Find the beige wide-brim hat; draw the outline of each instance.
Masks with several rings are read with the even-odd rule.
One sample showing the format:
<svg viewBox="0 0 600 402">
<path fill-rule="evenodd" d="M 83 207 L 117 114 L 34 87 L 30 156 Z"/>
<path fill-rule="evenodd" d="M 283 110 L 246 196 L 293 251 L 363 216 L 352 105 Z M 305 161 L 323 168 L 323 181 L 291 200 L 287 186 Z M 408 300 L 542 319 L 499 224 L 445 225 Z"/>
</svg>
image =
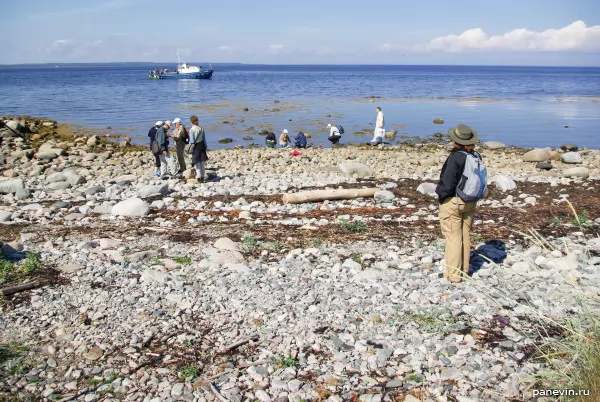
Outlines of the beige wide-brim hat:
<svg viewBox="0 0 600 402">
<path fill-rule="evenodd" d="M 452 141 L 461 145 L 475 145 L 478 141 L 478 136 L 476 131 L 467 125 L 463 124 L 459 124 L 456 128 L 449 129 L 448 133 L 450 138 Z"/>
</svg>

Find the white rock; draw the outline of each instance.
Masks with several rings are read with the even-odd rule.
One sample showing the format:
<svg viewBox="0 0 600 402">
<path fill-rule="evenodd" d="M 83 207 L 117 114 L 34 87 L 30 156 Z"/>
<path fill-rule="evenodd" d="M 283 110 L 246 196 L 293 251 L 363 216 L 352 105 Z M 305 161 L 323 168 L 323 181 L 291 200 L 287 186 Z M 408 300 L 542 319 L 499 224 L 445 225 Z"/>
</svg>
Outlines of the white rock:
<svg viewBox="0 0 600 402">
<path fill-rule="evenodd" d="M 506 147 L 506 145 L 500 142 L 494 141 L 488 141 L 483 143 L 483 147 L 487 149 L 495 150 L 498 149 L 502 149 Z"/>
<path fill-rule="evenodd" d="M 522 160 L 525 162 L 545 162 L 551 159 L 551 155 L 549 150 L 544 148 L 538 148 L 530 151 L 523 155 Z"/>
<path fill-rule="evenodd" d="M 144 216 L 148 214 L 150 210 L 149 205 L 143 200 L 139 198 L 131 198 L 120 202 L 113 206 L 111 210 L 111 214 L 117 216 L 131 216 L 135 217 Z"/>
<path fill-rule="evenodd" d="M 437 195 L 435 191 L 437 186 L 433 183 L 421 183 L 417 188 L 418 192 L 425 195 L 429 195 L 433 197 L 437 197 Z"/>
<path fill-rule="evenodd" d="M 232 240 L 228 238 L 220 238 L 214 243 L 214 247 L 219 250 L 239 251 L 239 245 Z"/>
<path fill-rule="evenodd" d="M 575 168 L 570 168 L 563 171 L 563 176 L 566 177 L 576 177 L 585 178 L 589 177 L 590 173 L 590 169 L 583 167 L 573 167 Z"/>
<path fill-rule="evenodd" d="M 7 222 L 11 221 L 12 217 L 12 213 L 8 211 L 0 210 L 0 222 Z"/>
<path fill-rule="evenodd" d="M 582 157 L 580 153 L 576 152 L 567 152 L 563 154 L 561 159 L 563 163 L 570 164 L 578 164 L 582 162 Z"/>
<path fill-rule="evenodd" d="M 364 164 L 357 162 L 345 162 L 338 165 L 338 167 L 342 173 L 350 177 L 368 177 L 373 175 L 373 170 L 368 166 Z"/>
<path fill-rule="evenodd" d="M 393 201 L 396 197 L 395 196 L 391 191 L 385 190 L 379 190 L 381 191 L 377 191 L 374 195 L 374 198 L 377 202 L 384 203 Z"/>
<path fill-rule="evenodd" d="M 507 191 L 513 190 L 517 188 L 515 181 L 511 178 L 505 175 L 497 175 L 492 178 L 491 182 L 495 184 L 498 189 L 504 192 Z"/>
<path fill-rule="evenodd" d="M 20 190 L 24 190 L 24 183 L 22 179 L 11 179 L 2 177 L 0 180 L 0 194 L 13 194 Z"/>
</svg>

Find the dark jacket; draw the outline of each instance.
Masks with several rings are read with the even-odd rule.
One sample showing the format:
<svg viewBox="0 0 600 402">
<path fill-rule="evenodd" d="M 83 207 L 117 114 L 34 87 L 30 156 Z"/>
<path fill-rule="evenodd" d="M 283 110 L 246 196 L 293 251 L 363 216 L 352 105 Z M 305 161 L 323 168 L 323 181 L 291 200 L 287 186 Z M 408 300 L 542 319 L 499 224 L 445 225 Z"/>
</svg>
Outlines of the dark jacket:
<svg viewBox="0 0 600 402">
<path fill-rule="evenodd" d="M 276 143 L 277 141 L 277 139 L 274 133 L 273 132 L 269 132 L 265 138 L 265 141 L 268 142 Z"/>
<path fill-rule="evenodd" d="M 302 148 L 306 148 L 307 144 L 307 140 L 306 137 L 303 132 L 299 132 L 297 136 L 294 139 L 296 148 L 297 147 Z"/>
<path fill-rule="evenodd" d="M 149 130 L 148 135 L 149 139 L 150 137 L 150 144 L 155 141 L 156 134 L 158 129 L 158 127 L 154 126 Z"/>
<path fill-rule="evenodd" d="M 157 130 L 156 135 L 156 141 L 159 143 L 161 152 L 162 151 L 168 151 L 168 144 L 169 138 L 165 129 L 163 125 Z"/>
<path fill-rule="evenodd" d="M 462 176 L 464 170 L 466 158 L 465 149 L 462 147 L 451 150 L 452 151 L 446 160 L 442 168 L 440 179 L 435 191 L 438 196 L 440 203 L 449 198 L 456 196 L 456 189 Z"/>
</svg>

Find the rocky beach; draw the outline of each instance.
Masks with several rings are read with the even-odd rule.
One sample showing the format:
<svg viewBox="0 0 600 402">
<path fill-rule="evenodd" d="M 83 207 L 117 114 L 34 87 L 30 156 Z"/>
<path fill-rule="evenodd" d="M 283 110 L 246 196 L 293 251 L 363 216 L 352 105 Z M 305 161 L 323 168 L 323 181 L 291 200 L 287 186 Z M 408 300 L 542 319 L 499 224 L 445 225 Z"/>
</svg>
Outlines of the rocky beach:
<svg viewBox="0 0 600 402">
<path fill-rule="evenodd" d="M 147 147 L 132 146 L 129 140 L 61 125 L 52 120 L 9 116 L 1 134 L 0 225 L 2 248 L 0 315 L 0 400 L 123 401 L 514 401 L 531 400 L 533 392 L 555 383 L 567 385 L 565 376 L 577 368 L 567 356 L 545 347 L 572 339 L 574 318 L 586 329 L 586 317 L 596 317 L 600 311 L 600 152 L 565 143 L 561 148 L 520 149 L 490 140 L 478 146 L 490 173 L 488 197 L 479 202 L 472 238 L 472 248 L 497 240 L 508 254 L 502 262 L 485 261 L 469 280 L 451 285 L 439 269 L 444 252 L 434 188 L 447 152 L 446 138 L 400 145 L 315 147 L 291 157 L 289 149 L 250 148 L 210 150 L 207 165 L 208 181 L 200 184 L 189 170 L 183 179 L 154 178 L 153 158 Z M 282 195 L 305 190 L 378 188 L 373 197 L 285 205 Z"/>
</svg>

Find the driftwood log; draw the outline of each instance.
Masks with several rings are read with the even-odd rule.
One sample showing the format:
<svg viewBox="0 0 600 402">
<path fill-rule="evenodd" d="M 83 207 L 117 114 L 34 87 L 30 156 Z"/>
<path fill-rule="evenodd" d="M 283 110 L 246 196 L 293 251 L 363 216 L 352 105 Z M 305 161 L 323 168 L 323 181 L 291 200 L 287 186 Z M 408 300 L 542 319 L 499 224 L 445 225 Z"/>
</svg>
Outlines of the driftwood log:
<svg viewBox="0 0 600 402">
<path fill-rule="evenodd" d="M 220 352 L 222 354 L 227 353 L 237 348 L 238 347 L 250 342 L 254 342 L 258 341 L 259 337 L 258 335 L 253 335 L 248 337 L 234 343 L 226 347 L 221 349 Z"/>
<path fill-rule="evenodd" d="M 5 296 L 11 295 L 17 293 L 28 290 L 36 288 L 42 285 L 38 282 L 32 282 L 26 284 L 18 285 L 0 289 L 0 295 Z"/>
<path fill-rule="evenodd" d="M 309 202 L 315 202 L 329 200 L 338 200 L 373 197 L 375 193 L 380 190 L 377 188 L 368 188 L 364 189 L 343 189 L 321 190 L 316 190 L 293 193 L 283 194 L 283 204 L 297 204 Z"/>
</svg>

